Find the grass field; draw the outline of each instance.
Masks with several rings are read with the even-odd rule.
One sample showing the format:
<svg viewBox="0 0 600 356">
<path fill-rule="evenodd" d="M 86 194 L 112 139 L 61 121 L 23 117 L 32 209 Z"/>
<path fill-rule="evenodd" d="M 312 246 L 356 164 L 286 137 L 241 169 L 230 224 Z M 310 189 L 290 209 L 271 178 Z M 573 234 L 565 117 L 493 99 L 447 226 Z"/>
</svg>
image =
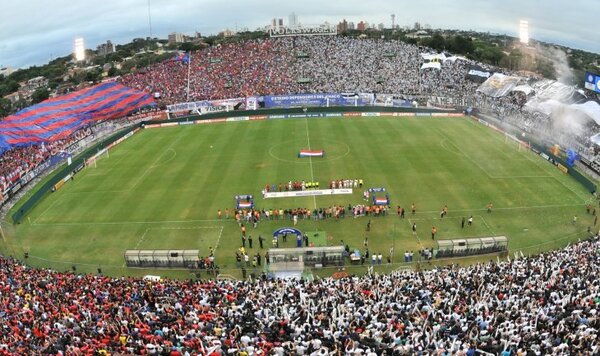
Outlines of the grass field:
<svg viewBox="0 0 600 356">
<path fill-rule="evenodd" d="M 593 224 L 593 216 L 586 214 L 584 206 L 591 197 L 578 183 L 531 152 L 519 149 L 515 142 L 506 142 L 503 136 L 468 119 L 457 118 L 357 118 L 297 119 L 186 126 L 143 130 L 110 151 L 110 156 L 99 159 L 96 166 L 87 168 L 61 189 L 44 199 L 7 238 L 11 251 L 18 255 L 26 250 L 38 265 L 68 268 L 74 263 L 84 270 L 94 271 L 99 265 L 110 274 L 137 274 L 149 272 L 123 269 L 123 254 L 126 249 L 199 249 L 203 255 L 212 247 L 216 248 L 216 260 L 223 270 L 235 269 L 234 251 L 240 244 L 239 228 L 233 219 L 217 219 L 217 209 L 234 208 L 234 195 L 254 194 L 258 208 L 326 207 L 332 204 L 348 205 L 362 203 L 362 190 L 356 188 L 353 195 L 271 199 L 263 200 L 260 193 L 266 183 L 278 183 L 293 180 L 319 181 L 323 187 L 332 179 L 363 179 L 366 187 L 386 187 L 393 207 L 389 216 L 372 219 L 372 229 L 368 234 L 370 251 L 386 253 L 394 245 L 398 262 L 403 251 L 433 246 L 429 231 L 434 224 L 438 229 L 437 239 L 501 235 L 508 236 L 511 250 L 538 251 L 562 246 Z M 298 227 L 304 231 L 327 231 L 329 244 L 338 244 L 342 239 L 353 248 L 362 248 L 367 218 L 347 218 L 341 221 L 300 221 Z M 255 241 L 255 254 L 259 233 L 269 239 L 275 228 L 291 225 L 290 221 L 262 221 L 256 230 L 248 228 Z M 325 149 L 325 158 L 297 159 L 297 153 L 301 148 Z M 414 201 L 418 213 L 400 220 L 395 214 L 397 204 L 408 208 Z M 462 229 L 460 224 L 461 217 L 474 216 L 474 226 Z M 439 213 L 445 204 L 449 209 L 448 217 L 440 219 Z M 417 222 L 418 234 L 414 237 L 410 228 L 413 222 Z M 486 203 L 494 203 L 494 212 L 486 213 Z M 575 214 L 579 218 L 576 224 L 570 223 Z"/>
</svg>

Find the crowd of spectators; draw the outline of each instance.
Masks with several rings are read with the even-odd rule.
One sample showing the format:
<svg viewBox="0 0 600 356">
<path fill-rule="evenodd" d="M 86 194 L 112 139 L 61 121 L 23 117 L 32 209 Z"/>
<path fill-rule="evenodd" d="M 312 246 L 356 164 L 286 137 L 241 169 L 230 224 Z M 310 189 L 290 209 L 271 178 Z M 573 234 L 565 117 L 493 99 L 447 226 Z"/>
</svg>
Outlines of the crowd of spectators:
<svg viewBox="0 0 600 356">
<path fill-rule="evenodd" d="M 210 281 L 146 280 L 130 277 L 113 278 L 99 275 L 83 275 L 30 268 L 10 258 L 0 257 L 0 317 L 3 323 L 0 338 L 0 354 L 52 354 L 81 355 L 101 354 L 224 355 L 335 355 L 344 354 L 367 355 L 474 355 L 476 350 L 505 355 L 596 354 L 600 352 L 598 306 L 600 296 L 600 241 L 596 238 L 571 245 L 565 249 L 507 262 L 480 264 L 468 267 L 443 267 L 421 272 L 395 272 L 389 275 L 324 279 L 307 282 L 300 280 Z"/>
<path fill-rule="evenodd" d="M 421 55 L 428 49 L 398 41 L 359 39 L 337 36 L 316 36 L 257 40 L 216 46 L 192 53 L 189 62 L 174 58 L 154 65 L 132 74 L 125 75 L 120 79 L 125 85 L 159 95 L 159 103 L 163 105 L 192 101 L 243 97 L 257 95 L 301 93 L 388 93 L 411 96 L 422 93 L 473 92 L 477 85 L 466 80 L 469 65 L 467 61 L 445 62 L 443 70 L 419 69 L 423 61 Z M 189 69 L 189 97 L 187 90 Z"/>
<path fill-rule="evenodd" d="M 9 150 L 0 155 L 0 193 L 4 193 L 7 189 L 21 178 L 25 174 L 36 167 L 41 163 L 48 159 L 51 155 L 56 154 L 65 149 L 75 142 L 84 138 L 92 132 L 85 129 L 76 132 L 66 138 L 44 144 L 19 147 Z"/>
</svg>

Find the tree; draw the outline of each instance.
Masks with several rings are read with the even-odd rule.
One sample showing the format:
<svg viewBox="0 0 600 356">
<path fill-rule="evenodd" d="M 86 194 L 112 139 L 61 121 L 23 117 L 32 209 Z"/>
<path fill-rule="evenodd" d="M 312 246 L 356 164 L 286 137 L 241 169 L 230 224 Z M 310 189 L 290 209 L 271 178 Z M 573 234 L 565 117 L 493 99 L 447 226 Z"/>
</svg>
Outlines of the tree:
<svg viewBox="0 0 600 356">
<path fill-rule="evenodd" d="M 449 43 L 449 48 L 452 52 L 460 54 L 471 54 L 474 50 L 474 45 L 471 38 L 466 38 L 460 35 L 456 35 Z"/>
<path fill-rule="evenodd" d="M 445 50 L 446 44 L 446 40 L 441 34 L 437 33 L 435 33 L 428 42 L 428 45 L 432 48 L 441 51 Z"/>
<path fill-rule="evenodd" d="M 12 104 L 9 100 L 2 98 L 0 98 L 0 117 L 4 117 L 10 115 L 12 112 Z"/>
<path fill-rule="evenodd" d="M 110 77 L 114 77 L 119 75 L 120 74 L 118 70 L 115 66 L 113 66 L 108 70 L 107 75 Z"/>
<path fill-rule="evenodd" d="M 39 88 L 35 90 L 31 97 L 32 101 L 32 104 L 36 104 L 45 100 L 49 98 L 49 94 L 50 94 L 49 90 L 45 87 L 43 88 Z"/>
</svg>

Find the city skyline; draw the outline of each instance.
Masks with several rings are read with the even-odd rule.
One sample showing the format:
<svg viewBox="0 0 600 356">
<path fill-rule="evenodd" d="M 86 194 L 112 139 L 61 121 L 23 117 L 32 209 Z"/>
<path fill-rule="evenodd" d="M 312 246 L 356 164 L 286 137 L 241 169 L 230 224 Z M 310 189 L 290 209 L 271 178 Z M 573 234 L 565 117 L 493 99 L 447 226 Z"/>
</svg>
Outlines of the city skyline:
<svg viewBox="0 0 600 356">
<path fill-rule="evenodd" d="M 259 0 L 247 2 L 236 0 L 228 2 L 182 0 L 174 4 L 165 0 L 125 0 L 111 6 L 101 3 L 94 7 L 81 3 L 58 0 L 50 4 L 37 0 L 26 3 L 7 3 L 0 15 L 0 66 L 9 66 L 19 68 L 47 63 L 51 59 L 72 53 L 73 40 L 77 37 L 84 37 L 87 48 L 92 49 L 108 40 L 118 44 L 130 42 L 134 38 L 144 38 L 150 35 L 148 8 L 150 3 L 153 37 L 166 38 L 169 33 L 176 32 L 191 34 L 197 31 L 205 35 L 215 34 L 227 28 L 234 30 L 244 28 L 252 30 L 269 25 L 272 18 L 283 18 L 286 25 L 292 17 L 302 24 L 316 24 L 326 22 L 336 24 L 344 19 L 357 24 L 362 21 L 378 25 L 383 23 L 387 29 L 391 26 L 391 15 L 395 14 L 395 24 L 401 27 L 410 26 L 416 22 L 429 25 L 433 28 L 467 30 L 505 34 L 518 37 L 520 19 L 529 20 L 530 38 L 593 52 L 600 53 L 600 37 L 593 28 L 594 18 L 592 11 L 579 11 L 593 6 L 593 0 L 574 0 L 567 6 L 556 0 L 550 0 L 540 5 L 509 0 L 498 2 L 467 0 L 425 0 L 416 5 L 405 1 L 396 2 L 381 0 L 374 0 L 366 4 L 355 0 L 325 3 L 312 0 L 305 1 L 302 7 Z M 430 8 L 440 8 L 444 11 L 430 12 Z M 19 24 L 29 22 L 27 28 Z M 36 11 L 31 10 L 35 5 Z"/>
</svg>

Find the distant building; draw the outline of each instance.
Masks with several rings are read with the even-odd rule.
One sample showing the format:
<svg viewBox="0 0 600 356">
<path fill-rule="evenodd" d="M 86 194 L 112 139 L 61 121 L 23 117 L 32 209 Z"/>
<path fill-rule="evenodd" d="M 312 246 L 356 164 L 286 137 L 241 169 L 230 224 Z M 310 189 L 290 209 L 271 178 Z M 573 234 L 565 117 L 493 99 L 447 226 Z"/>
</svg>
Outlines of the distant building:
<svg viewBox="0 0 600 356">
<path fill-rule="evenodd" d="M 364 32 L 367 28 L 368 24 L 366 22 L 360 21 L 362 22 L 359 22 L 356 29 L 359 31 Z"/>
<path fill-rule="evenodd" d="M 355 22 L 348 22 L 348 30 L 355 30 L 356 28 L 355 24 L 353 23 Z"/>
<path fill-rule="evenodd" d="M 105 43 L 101 44 L 98 46 L 97 47 L 97 51 L 99 56 L 105 56 L 108 54 L 113 53 L 115 52 L 115 48 L 111 41 L 109 40 Z"/>
<path fill-rule="evenodd" d="M 184 34 L 175 32 L 168 35 L 168 42 L 169 44 L 178 43 L 183 43 L 184 41 Z"/>
<path fill-rule="evenodd" d="M 27 89 L 34 91 L 36 89 L 48 86 L 49 81 L 48 80 L 48 79 L 42 76 L 39 76 L 28 80 L 26 84 Z"/>
<path fill-rule="evenodd" d="M 9 100 L 12 104 L 17 103 L 21 98 L 19 92 L 15 92 L 4 96 L 4 100 L 5 99 Z"/>
<path fill-rule="evenodd" d="M 12 73 L 16 70 L 15 69 L 11 67 L 0 67 L 0 76 L 4 76 L 7 77 Z"/>
<path fill-rule="evenodd" d="M 275 29 L 279 29 L 279 28 L 283 27 L 283 19 L 281 18 L 273 18 L 271 22 L 271 27 Z"/>
<path fill-rule="evenodd" d="M 288 16 L 288 27 L 292 27 L 290 28 L 297 27 L 298 25 L 298 19 L 297 15 L 293 12 Z"/>
<path fill-rule="evenodd" d="M 348 23 L 345 18 L 343 21 L 339 22 L 337 26 L 337 32 L 339 33 L 343 33 L 348 31 Z"/>
<path fill-rule="evenodd" d="M 235 35 L 236 34 L 235 31 L 228 29 L 226 29 L 222 31 L 218 34 L 221 35 L 223 37 L 230 37 Z"/>
<path fill-rule="evenodd" d="M 385 25 L 383 23 L 379 23 L 377 27 L 378 30 L 383 31 L 385 29 Z"/>
</svg>

